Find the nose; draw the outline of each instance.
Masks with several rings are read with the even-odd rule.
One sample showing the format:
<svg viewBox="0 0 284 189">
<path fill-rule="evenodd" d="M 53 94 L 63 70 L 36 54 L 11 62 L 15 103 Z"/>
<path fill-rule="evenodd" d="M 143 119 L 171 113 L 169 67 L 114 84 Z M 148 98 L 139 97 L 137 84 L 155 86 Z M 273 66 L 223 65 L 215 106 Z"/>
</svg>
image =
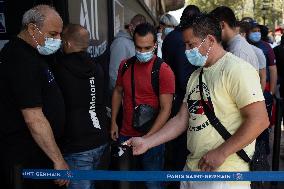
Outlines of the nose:
<svg viewBox="0 0 284 189">
<path fill-rule="evenodd" d="M 53 38 L 57 39 L 61 39 L 61 35 L 59 34 L 58 34 Z"/>
</svg>

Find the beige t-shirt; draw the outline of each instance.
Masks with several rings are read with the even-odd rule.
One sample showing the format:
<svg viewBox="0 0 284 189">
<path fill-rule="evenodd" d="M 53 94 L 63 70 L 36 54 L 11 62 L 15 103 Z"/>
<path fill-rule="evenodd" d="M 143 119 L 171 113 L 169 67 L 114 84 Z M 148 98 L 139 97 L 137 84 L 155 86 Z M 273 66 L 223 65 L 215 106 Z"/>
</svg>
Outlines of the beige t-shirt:
<svg viewBox="0 0 284 189">
<path fill-rule="evenodd" d="M 213 106 L 215 114 L 221 122 L 231 134 L 234 134 L 243 122 L 240 112 L 240 109 L 252 103 L 264 100 L 257 71 L 250 64 L 230 53 L 226 53 L 217 63 L 207 68 L 203 68 L 203 93 L 205 101 L 212 107 Z M 202 156 L 211 150 L 216 148 L 221 145 L 224 141 L 220 135 L 210 123 L 203 111 L 202 105 L 200 99 L 199 86 L 199 76 L 201 69 L 197 69 L 191 76 L 187 85 L 187 92 L 185 96 L 184 101 L 187 105 L 189 113 L 189 125 L 187 133 L 187 147 L 191 153 L 187 159 L 187 165 L 190 171 L 199 171 L 198 167 L 198 163 Z M 241 159 L 237 154 L 231 154 L 219 168 L 217 171 L 249 171 L 248 164 Z M 255 148 L 255 140 L 244 149 L 251 158 L 255 149 Z"/>
</svg>

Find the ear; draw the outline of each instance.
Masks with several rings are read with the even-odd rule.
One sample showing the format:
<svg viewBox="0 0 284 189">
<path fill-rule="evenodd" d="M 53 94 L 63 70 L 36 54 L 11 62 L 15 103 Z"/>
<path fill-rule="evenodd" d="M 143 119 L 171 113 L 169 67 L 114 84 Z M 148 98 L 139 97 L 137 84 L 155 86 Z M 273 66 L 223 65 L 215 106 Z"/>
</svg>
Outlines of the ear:
<svg viewBox="0 0 284 189">
<path fill-rule="evenodd" d="M 215 42 L 216 44 L 216 38 L 212 35 L 208 35 L 209 45 L 210 46 L 212 47 Z"/>
<path fill-rule="evenodd" d="M 225 28 L 226 24 L 224 21 L 221 21 L 220 24 L 222 30 Z"/>
<path fill-rule="evenodd" d="M 157 48 L 158 46 L 157 42 L 154 43 L 154 48 Z"/>
<path fill-rule="evenodd" d="M 67 43 L 68 48 L 72 47 L 71 46 L 71 44 L 68 40 Z"/>
<path fill-rule="evenodd" d="M 31 23 L 30 22 L 27 26 L 27 30 L 30 35 L 33 36 L 34 36 L 37 29 L 35 24 Z"/>
</svg>

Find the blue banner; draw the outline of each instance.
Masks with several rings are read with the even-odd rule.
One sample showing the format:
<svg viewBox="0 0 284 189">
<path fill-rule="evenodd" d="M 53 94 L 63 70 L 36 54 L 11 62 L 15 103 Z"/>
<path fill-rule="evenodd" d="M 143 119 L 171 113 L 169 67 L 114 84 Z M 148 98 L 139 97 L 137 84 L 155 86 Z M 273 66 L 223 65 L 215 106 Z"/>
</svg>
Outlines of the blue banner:
<svg viewBox="0 0 284 189">
<path fill-rule="evenodd" d="M 25 169 L 22 173 L 23 178 L 36 179 L 57 179 L 80 180 L 103 180 L 126 181 L 284 181 L 284 171 L 278 171 L 256 172 L 197 172 L 175 171 L 98 171 L 68 170 L 37 169 Z"/>
</svg>

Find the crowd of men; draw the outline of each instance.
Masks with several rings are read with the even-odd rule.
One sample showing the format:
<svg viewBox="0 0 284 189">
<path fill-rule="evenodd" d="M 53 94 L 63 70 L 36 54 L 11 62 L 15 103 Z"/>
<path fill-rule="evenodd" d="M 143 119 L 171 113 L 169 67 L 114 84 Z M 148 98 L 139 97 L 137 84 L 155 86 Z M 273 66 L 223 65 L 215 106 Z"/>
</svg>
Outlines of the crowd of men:
<svg viewBox="0 0 284 189">
<path fill-rule="evenodd" d="M 130 164 L 129 170 L 148 170 L 221 171 L 250 171 L 249 163 L 237 152 L 241 151 L 251 159 L 256 149 L 262 151 L 265 158 L 270 153 L 269 142 L 269 126 L 272 125 L 274 97 L 277 92 L 277 80 L 280 84 L 280 94 L 283 98 L 284 36 L 279 45 L 273 49 L 269 41 L 268 28 L 247 17 L 238 21 L 233 11 L 229 7 L 221 6 L 208 13 L 202 13 L 195 5 L 190 5 L 185 8 L 179 23 L 169 14 L 162 15 L 158 29 L 146 21 L 145 16 L 138 14 L 132 18 L 126 30 L 118 33 L 110 47 L 109 82 L 105 80 L 104 72 L 101 66 L 88 56 L 89 32 L 85 28 L 77 24 L 69 24 L 63 27 L 63 22 L 56 10 L 48 5 L 39 5 L 30 9 L 23 15 L 21 32 L 5 45 L 0 54 L 0 146 L 3 152 L 0 157 L 1 179 L 4 188 L 15 188 L 19 183 L 23 189 L 38 189 L 66 187 L 70 189 L 93 189 L 98 187 L 91 180 L 39 180 L 19 179 L 18 175 L 24 168 L 36 168 L 62 170 L 96 170 L 114 142 L 125 149 L 132 148 L 132 162 L 117 162 Z M 185 182 L 168 184 L 150 181 L 143 183 L 147 189 L 179 188 L 184 189 L 251 189 L 250 182 Z M 107 117 L 106 104 L 111 104 L 111 119 Z M 226 138 L 219 130 L 220 126 L 230 136 Z M 108 100 L 105 86 L 109 86 L 110 102 Z M 131 183 L 129 188 L 136 188 L 137 183 Z"/>
</svg>

